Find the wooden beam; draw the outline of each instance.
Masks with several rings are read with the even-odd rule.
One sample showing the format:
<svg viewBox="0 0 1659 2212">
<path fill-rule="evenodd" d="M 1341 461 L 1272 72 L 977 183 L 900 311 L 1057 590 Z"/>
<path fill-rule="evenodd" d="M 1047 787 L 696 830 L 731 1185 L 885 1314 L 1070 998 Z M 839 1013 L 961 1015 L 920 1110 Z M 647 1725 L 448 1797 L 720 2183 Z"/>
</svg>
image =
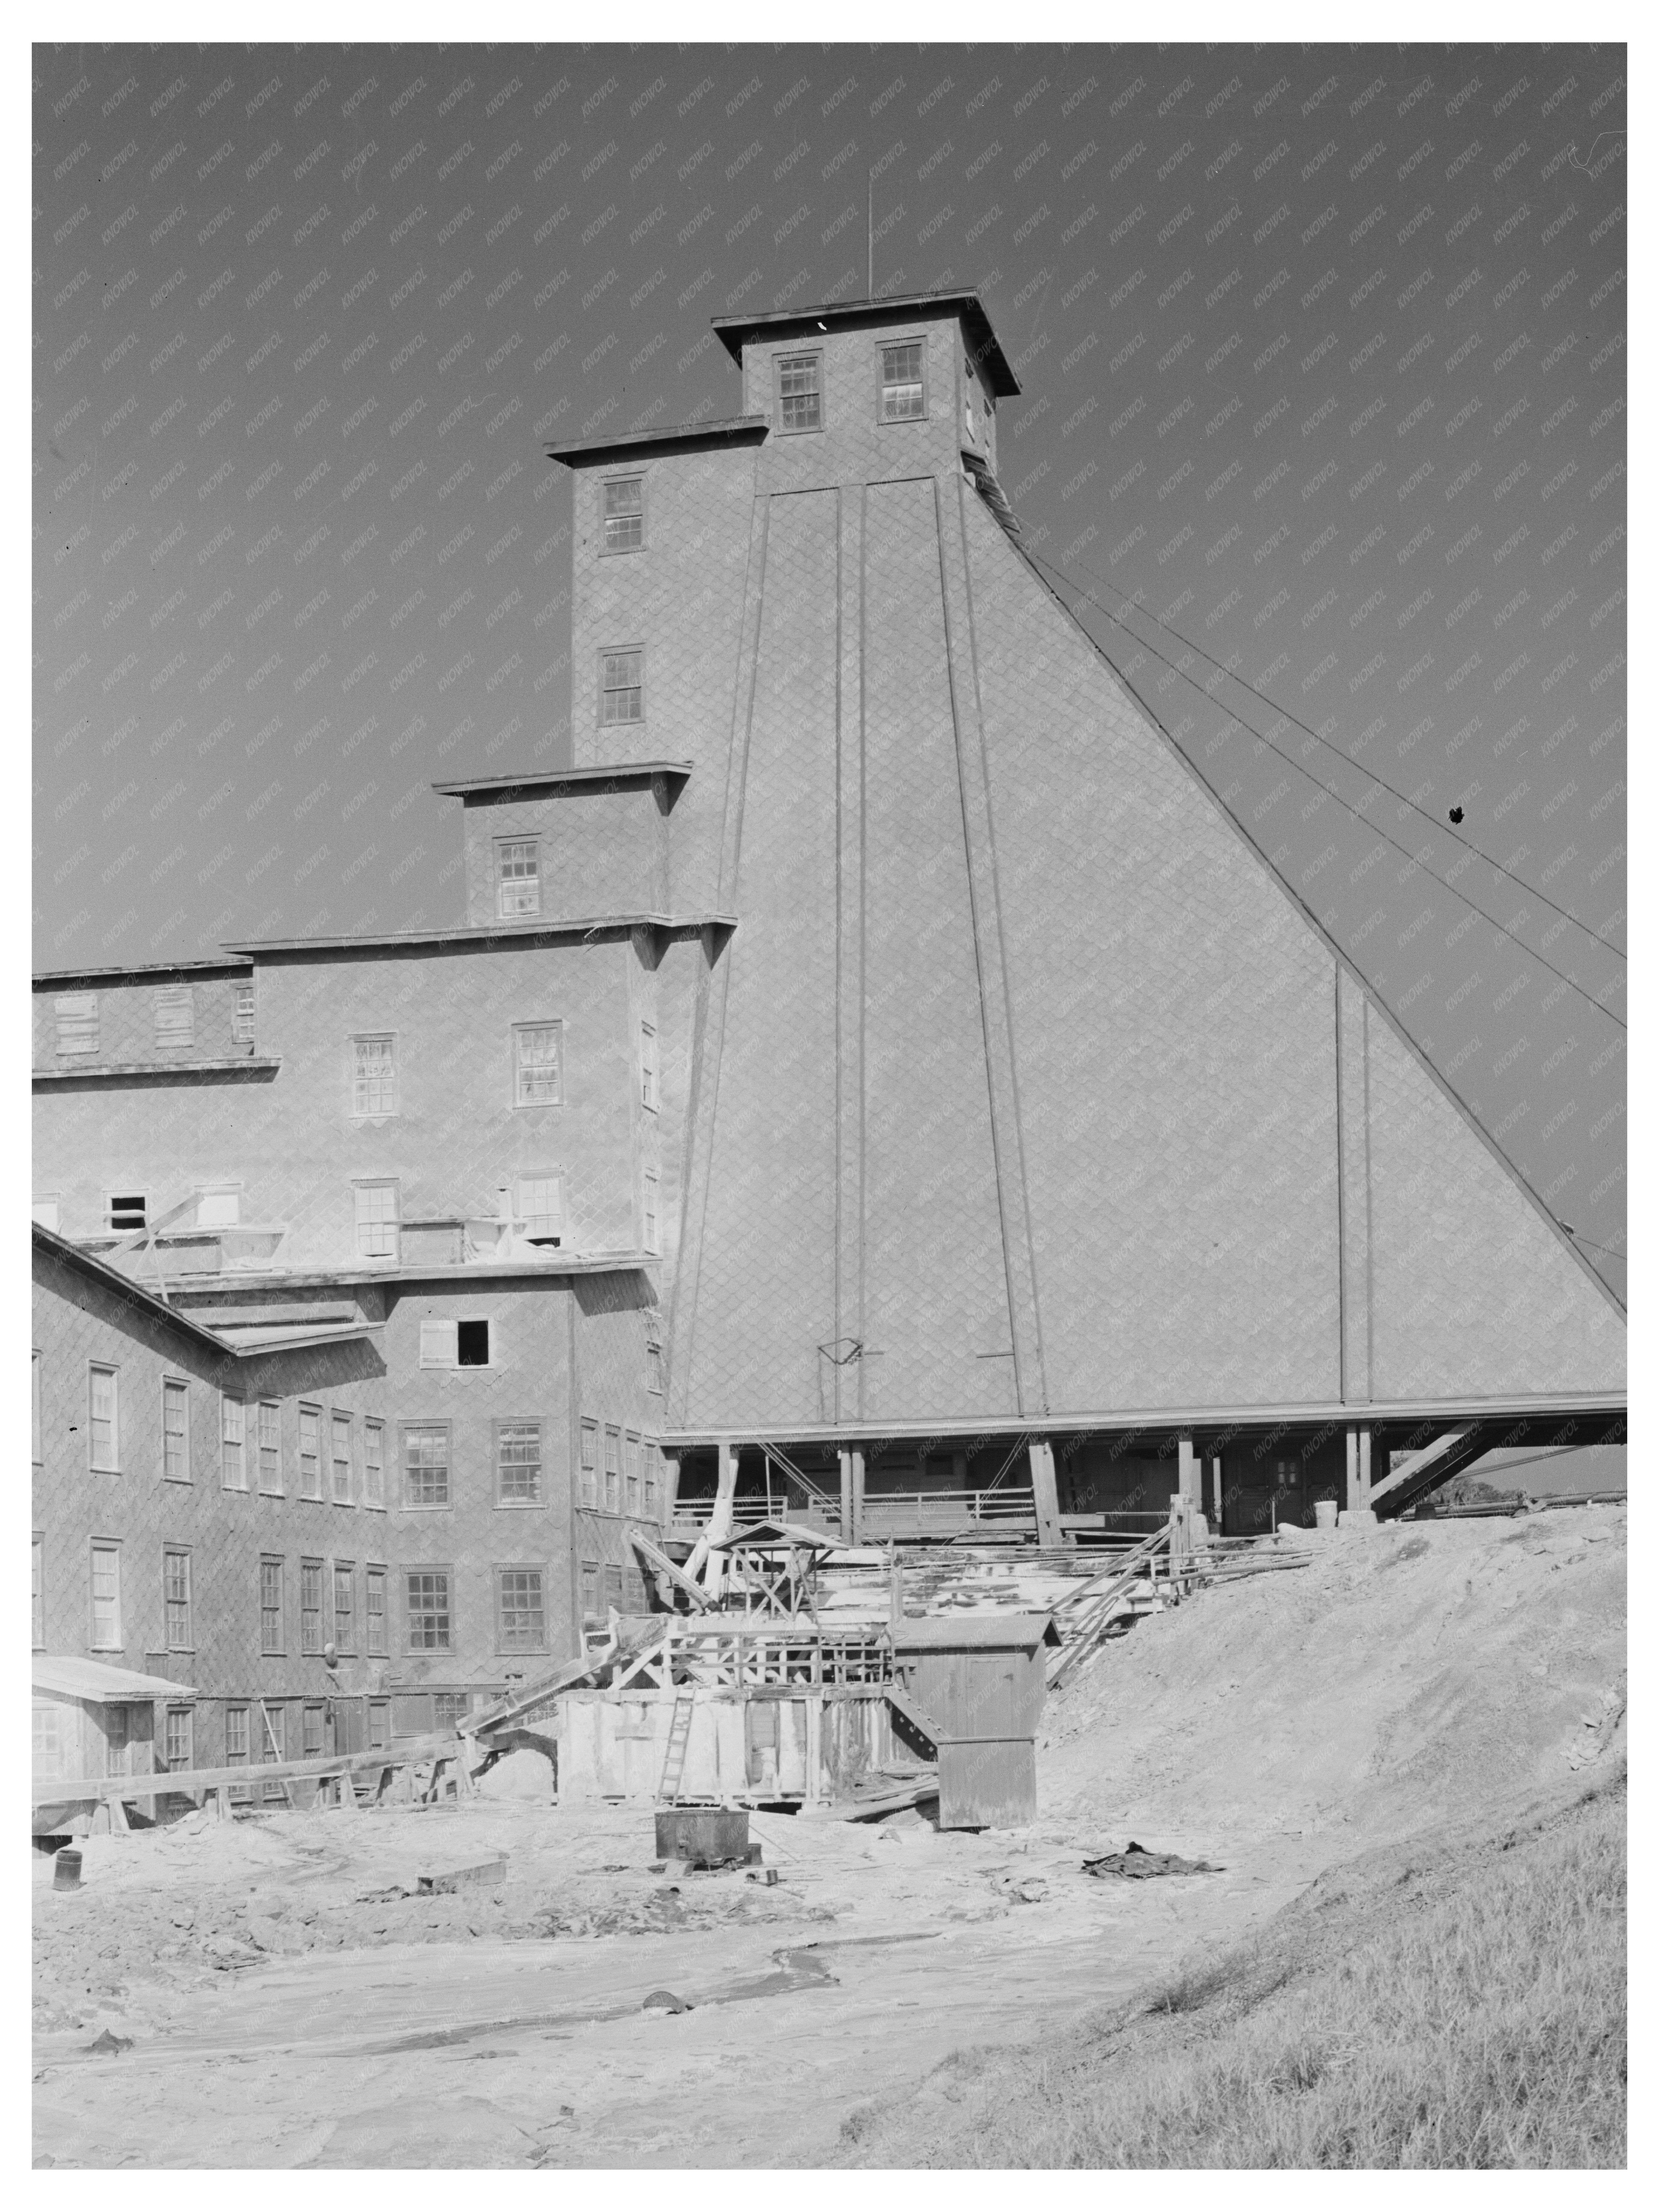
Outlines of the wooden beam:
<svg viewBox="0 0 1659 2212">
<path fill-rule="evenodd" d="M 399 1747 L 356 1753 L 206 1769 L 179 1770 L 132 1776 L 32 1779 L 32 1806 L 178 1795 L 295 1779 L 316 1779 L 460 1757 L 467 1747 L 458 1734 L 416 1739 Z"/>
<path fill-rule="evenodd" d="M 1394 1495 L 1409 1483 L 1414 1483 L 1443 1460 L 1449 1461 L 1476 1432 L 1479 1424 L 1469 1423 L 1448 1430 L 1418 1451 L 1407 1455 L 1392 1465 L 1389 1474 L 1371 1490 L 1370 1504 Z"/>
<path fill-rule="evenodd" d="M 1057 1482 L 1052 1443 L 1045 1438 L 1032 1438 L 1028 1448 L 1038 1542 L 1042 1547 L 1054 1547 L 1064 1541 L 1059 1508 Z"/>
<path fill-rule="evenodd" d="M 635 1548 L 657 1573 L 663 1576 L 690 1598 L 697 1608 L 706 1611 L 712 1602 L 703 1589 L 636 1528 L 630 1532 Z"/>
</svg>

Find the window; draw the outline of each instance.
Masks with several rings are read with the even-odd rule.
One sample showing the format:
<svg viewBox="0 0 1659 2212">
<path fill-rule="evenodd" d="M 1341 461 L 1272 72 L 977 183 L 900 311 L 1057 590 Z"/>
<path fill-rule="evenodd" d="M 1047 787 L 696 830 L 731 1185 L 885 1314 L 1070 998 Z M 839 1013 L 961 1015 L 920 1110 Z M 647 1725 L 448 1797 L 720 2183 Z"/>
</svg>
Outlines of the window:
<svg viewBox="0 0 1659 2212">
<path fill-rule="evenodd" d="M 641 723 L 643 720 L 642 686 L 643 648 L 629 647 L 602 653 L 601 724 L 605 726 Z"/>
<path fill-rule="evenodd" d="M 157 1049 L 187 1048 L 194 1045 L 195 1030 L 194 993 L 190 984 L 160 985 L 155 989 L 153 1001 L 155 1043 Z"/>
<path fill-rule="evenodd" d="M 823 428 L 820 355 L 780 358 L 778 364 L 780 426 L 784 433 L 817 431 Z"/>
<path fill-rule="evenodd" d="M 643 479 L 638 477 L 606 481 L 603 487 L 604 551 L 608 554 L 641 550 L 643 544 Z"/>
<path fill-rule="evenodd" d="M 196 1187 L 196 1225 L 204 1228 L 234 1225 L 240 1220 L 241 1184 L 222 1184 Z"/>
<path fill-rule="evenodd" d="M 283 1561 L 282 1557 L 262 1557 L 258 1573 L 262 1656 L 282 1656 L 285 1647 L 283 1630 Z"/>
<path fill-rule="evenodd" d="M 450 1320 L 428 1318 L 421 1322 L 420 1364 L 423 1367 L 488 1367 L 490 1364 L 490 1324 L 487 1319 Z"/>
<path fill-rule="evenodd" d="M 244 1491 L 247 1486 L 245 1458 L 246 1406 L 242 1401 L 222 1394 L 222 1488 L 232 1491 Z"/>
<path fill-rule="evenodd" d="M 562 1023 L 516 1025 L 514 1031 L 514 1103 L 517 1106 L 555 1105 L 562 1103 Z"/>
<path fill-rule="evenodd" d="M 471 1710 L 471 1694 L 465 1691 L 455 1692 L 435 1692 L 433 1695 L 433 1725 L 437 1729 L 455 1729 Z"/>
<path fill-rule="evenodd" d="M 191 1555 L 188 1549 L 170 1547 L 164 1549 L 164 1597 L 166 1648 L 169 1652 L 193 1650 L 191 1591 Z"/>
<path fill-rule="evenodd" d="M 607 1565 L 605 1569 L 605 1596 L 607 1607 L 621 1611 L 623 1597 L 623 1578 L 622 1567 L 618 1565 Z"/>
<path fill-rule="evenodd" d="M 599 1603 L 599 1566 L 595 1561 L 585 1560 L 581 1564 L 580 1575 L 583 1619 L 585 1623 L 592 1623 L 602 1620 Z"/>
<path fill-rule="evenodd" d="M 249 1711 L 247 1707 L 231 1705 L 225 1709 L 225 1764 L 229 1765 L 246 1765 L 249 1759 Z"/>
<path fill-rule="evenodd" d="M 642 1177 L 642 1249 L 648 1254 L 657 1254 L 659 1250 L 659 1180 L 656 1172 L 646 1170 Z"/>
<path fill-rule="evenodd" d="M 562 1178 L 557 1176 L 521 1177 L 515 1191 L 515 1218 L 522 1223 L 526 1241 L 542 1246 L 556 1247 L 562 1242 L 563 1224 Z"/>
<path fill-rule="evenodd" d="M 371 1119 L 391 1115 L 398 1112 L 395 1061 L 395 1037 L 391 1034 L 354 1036 L 351 1041 L 353 1072 L 352 1113 L 354 1117 Z"/>
<path fill-rule="evenodd" d="M 637 1434 L 629 1431 L 624 1439 L 625 1502 L 627 1513 L 637 1516 L 641 1509 L 641 1440 Z"/>
<path fill-rule="evenodd" d="M 89 1443 L 90 1466 L 95 1470 L 118 1471 L 119 1459 L 118 1374 L 114 1368 L 95 1364 L 89 1369 Z"/>
<path fill-rule="evenodd" d="M 255 986 L 252 981 L 235 983 L 233 987 L 233 1042 L 251 1044 L 255 1041 Z"/>
<path fill-rule="evenodd" d="M 368 1747 L 372 1750 L 385 1750 L 390 1746 L 390 1701 L 384 1699 L 370 1699 L 368 1705 Z"/>
<path fill-rule="evenodd" d="M 447 1569 L 410 1569 L 406 1574 L 408 1640 L 410 1651 L 451 1650 L 453 1625 L 450 1598 L 450 1574 Z"/>
<path fill-rule="evenodd" d="M 192 1766 L 192 1716 L 189 1706 L 168 1706 L 165 1717 L 164 1753 L 166 1769 L 170 1771 L 185 1772 Z"/>
<path fill-rule="evenodd" d="M 640 1030 L 641 1100 L 644 1109 L 655 1112 L 658 1107 L 658 1082 L 657 1035 L 654 1025 L 641 1021 Z"/>
<path fill-rule="evenodd" d="M 260 1760 L 276 1764 L 286 1757 L 286 1707 L 281 1704 L 270 1704 L 261 1700 L 263 1730 Z M 280 1784 L 270 1787 L 279 1790 Z"/>
<path fill-rule="evenodd" d="M 123 1648 L 120 1588 L 120 1557 L 118 1545 L 94 1542 L 91 1547 L 91 1648 L 94 1650 L 118 1650 Z"/>
<path fill-rule="evenodd" d="M 365 1571 L 366 1650 L 369 1656 L 386 1656 L 388 1652 L 386 1597 L 386 1570 L 380 1566 L 370 1566 Z"/>
<path fill-rule="evenodd" d="M 881 421 L 889 422 L 921 419 L 927 414 L 923 378 L 923 342 L 917 340 L 881 347 Z"/>
<path fill-rule="evenodd" d="M 457 1322 L 457 1364 L 461 1367 L 488 1367 L 490 1364 L 490 1322 L 487 1320 L 472 1319 Z"/>
<path fill-rule="evenodd" d="M 580 1449 L 580 1504 L 586 1508 L 596 1508 L 598 1504 L 597 1472 L 597 1423 L 585 1419 L 581 1423 Z"/>
<path fill-rule="evenodd" d="M 349 1414 L 336 1412 L 331 1416 L 331 1496 L 334 1503 L 349 1506 L 352 1502 L 352 1422 Z"/>
<path fill-rule="evenodd" d="M 643 1479 L 643 1507 L 646 1516 L 654 1518 L 657 1513 L 657 1490 L 656 1471 L 659 1449 L 653 1441 L 647 1441 L 643 1448 L 644 1471 Z"/>
<path fill-rule="evenodd" d="M 497 1423 L 495 1433 L 499 1504 L 503 1505 L 540 1504 L 542 1451 L 540 1423 L 534 1421 Z"/>
<path fill-rule="evenodd" d="M 65 994 L 55 998 L 56 1047 L 58 1056 L 96 1055 L 100 1048 L 98 1002 L 95 992 Z"/>
<path fill-rule="evenodd" d="M 647 1333 L 645 1347 L 647 1390 L 655 1395 L 665 1395 L 665 1376 L 661 1341 L 658 1331 L 660 1325 L 655 1316 L 648 1316 L 647 1322 Z"/>
<path fill-rule="evenodd" d="M 142 1230 L 147 1226 L 148 1195 L 140 1192 L 109 1194 L 106 1211 L 107 1225 L 112 1231 L 124 1232 Z"/>
<path fill-rule="evenodd" d="M 350 1562 L 336 1562 L 333 1572 L 334 1641 L 337 1652 L 349 1654 L 356 1650 L 354 1567 Z"/>
<path fill-rule="evenodd" d="M 37 1466 L 43 1464 L 42 1443 L 41 1393 L 42 1355 L 39 1350 L 32 1350 L 32 1387 L 31 1407 L 32 1414 L 32 1462 Z"/>
<path fill-rule="evenodd" d="M 37 1532 L 32 1538 L 31 1566 L 31 1595 L 32 1644 L 33 1650 L 44 1649 L 46 1641 L 44 1595 L 44 1537 Z"/>
<path fill-rule="evenodd" d="M 317 1407 L 301 1405 L 298 1410 L 300 1497 L 316 1500 L 321 1497 L 320 1428 L 321 1411 Z"/>
<path fill-rule="evenodd" d="M 420 1322 L 419 1364 L 422 1368 L 454 1366 L 457 1363 L 456 1345 L 456 1323 L 452 1320 L 428 1318 Z"/>
<path fill-rule="evenodd" d="M 323 1564 L 320 1560 L 304 1559 L 301 1563 L 301 1652 L 307 1656 L 320 1655 L 323 1644 L 322 1623 Z"/>
<path fill-rule="evenodd" d="M 496 1569 L 498 1650 L 503 1653 L 544 1651 L 547 1648 L 542 1568 L 514 1566 Z"/>
<path fill-rule="evenodd" d="M 395 1182 L 356 1184 L 354 1191 L 356 1249 L 360 1258 L 397 1261 L 399 1257 L 399 1187 Z"/>
<path fill-rule="evenodd" d="M 302 1708 L 302 1738 L 301 1756 L 307 1758 L 322 1757 L 324 1747 L 325 1723 L 324 1708 L 319 1705 L 308 1704 Z"/>
<path fill-rule="evenodd" d="M 62 1774 L 64 1760 L 64 1747 L 61 1706 L 40 1699 L 33 1703 L 32 1716 L 32 1764 L 36 1774 Z"/>
<path fill-rule="evenodd" d="M 447 1423 L 406 1425 L 402 1431 L 405 1505 L 411 1507 L 447 1507 L 450 1504 L 449 1431 Z"/>
<path fill-rule="evenodd" d="M 163 1479 L 185 1483 L 191 1480 L 188 1441 L 188 1385 L 184 1380 L 164 1377 L 162 1385 L 163 1437 Z"/>
<path fill-rule="evenodd" d="M 260 1401 L 258 1412 L 258 1486 L 262 1494 L 281 1497 L 284 1491 L 280 1437 L 282 1409 L 276 1401 Z"/>
<path fill-rule="evenodd" d="M 363 1501 L 366 1506 L 383 1509 L 385 1503 L 384 1476 L 384 1423 L 374 1419 L 366 1419 L 364 1426 L 364 1476 Z"/>
<path fill-rule="evenodd" d="M 539 869 L 539 840 L 533 838 L 503 839 L 496 843 L 498 918 L 512 919 L 538 915 L 542 910 Z"/>
<path fill-rule="evenodd" d="M 620 1463 L 621 1434 L 617 1428 L 607 1425 L 605 1434 L 605 1503 L 606 1510 L 614 1513 L 620 1510 Z"/>
</svg>

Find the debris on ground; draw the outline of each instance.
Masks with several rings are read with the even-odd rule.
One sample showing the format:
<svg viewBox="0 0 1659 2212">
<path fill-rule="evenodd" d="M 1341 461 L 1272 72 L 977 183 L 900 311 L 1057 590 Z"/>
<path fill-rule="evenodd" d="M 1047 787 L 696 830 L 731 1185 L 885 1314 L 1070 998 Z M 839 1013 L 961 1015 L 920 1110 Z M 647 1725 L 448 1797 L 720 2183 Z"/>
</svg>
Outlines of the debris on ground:
<svg viewBox="0 0 1659 2212">
<path fill-rule="evenodd" d="M 1109 1853 L 1083 1862 L 1083 1872 L 1098 1877 L 1119 1876 L 1130 1879 L 1146 1879 L 1162 1876 L 1182 1875 L 1224 1871 L 1222 1868 L 1203 1860 L 1190 1861 L 1175 1854 L 1150 1851 L 1132 1840 L 1122 1853 Z"/>
<path fill-rule="evenodd" d="M 117 2036 L 110 2029 L 106 2029 L 85 2048 L 89 2053 L 101 2055 L 117 2055 L 133 2047 L 133 2039 Z"/>
<path fill-rule="evenodd" d="M 648 1994 L 643 2001 L 641 2010 L 661 2010 L 672 2014 L 687 2012 L 694 2008 L 689 2002 L 668 1990 L 656 1990 Z"/>
</svg>

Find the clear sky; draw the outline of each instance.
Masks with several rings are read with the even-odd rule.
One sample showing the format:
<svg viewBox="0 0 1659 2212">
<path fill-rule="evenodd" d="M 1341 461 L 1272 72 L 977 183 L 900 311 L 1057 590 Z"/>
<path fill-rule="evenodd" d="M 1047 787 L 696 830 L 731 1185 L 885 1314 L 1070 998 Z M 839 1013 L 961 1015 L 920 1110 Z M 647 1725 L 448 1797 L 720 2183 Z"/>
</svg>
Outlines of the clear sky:
<svg viewBox="0 0 1659 2212">
<path fill-rule="evenodd" d="M 33 50 L 34 917 L 37 966 L 205 956 L 225 937 L 389 929 L 459 916 L 459 824 L 428 782 L 568 757 L 568 478 L 539 453 L 546 439 L 735 412 L 738 377 L 709 316 L 865 294 L 872 172 L 878 290 L 976 286 L 1024 388 L 1000 413 L 1000 477 L 1054 586 L 1622 1296 L 1624 1289 L 1625 52 L 1600 47 L 85 47 Z"/>
</svg>

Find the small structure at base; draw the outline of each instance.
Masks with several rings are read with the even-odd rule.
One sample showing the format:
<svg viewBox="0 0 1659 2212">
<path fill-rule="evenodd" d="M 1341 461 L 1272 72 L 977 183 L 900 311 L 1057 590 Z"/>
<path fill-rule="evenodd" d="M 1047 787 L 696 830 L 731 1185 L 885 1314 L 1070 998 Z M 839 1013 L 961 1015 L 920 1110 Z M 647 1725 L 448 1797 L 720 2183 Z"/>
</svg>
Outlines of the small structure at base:
<svg viewBox="0 0 1659 2212">
<path fill-rule="evenodd" d="M 939 1826 L 943 1828 L 1012 1827 L 1029 1824 L 1036 1813 L 1035 1741 L 1046 1690 L 1044 1650 L 1062 1640 L 1051 1613 L 1008 1613 L 973 1616 L 902 1620 L 890 1629 L 896 1669 L 906 1698 L 900 1714 L 933 1734 L 939 1770 Z"/>
<path fill-rule="evenodd" d="M 86 1832 L 91 1825 L 94 1802 L 71 1796 L 50 1802 L 44 1796 L 56 1778 L 155 1776 L 155 1706 L 157 1700 L 185 1706 L 197 1698 L 195 1689 L 158 1677 L 77 1656 L 55 1656 L 37 1653 L 33 1657 L 33 1831 L 36 1834 Z M 161 1790 L 135 1788 L 131 1795 L 149 1809 Z"/>
</svg>

